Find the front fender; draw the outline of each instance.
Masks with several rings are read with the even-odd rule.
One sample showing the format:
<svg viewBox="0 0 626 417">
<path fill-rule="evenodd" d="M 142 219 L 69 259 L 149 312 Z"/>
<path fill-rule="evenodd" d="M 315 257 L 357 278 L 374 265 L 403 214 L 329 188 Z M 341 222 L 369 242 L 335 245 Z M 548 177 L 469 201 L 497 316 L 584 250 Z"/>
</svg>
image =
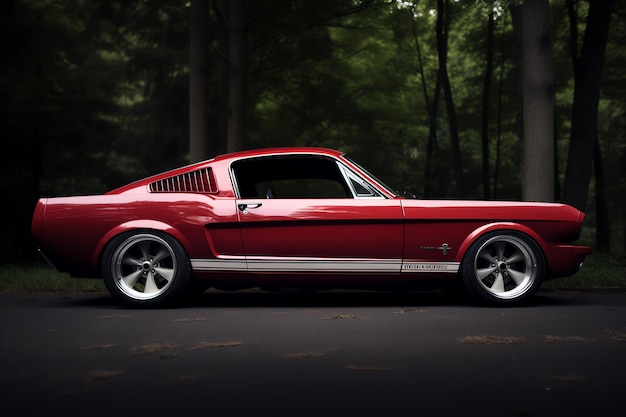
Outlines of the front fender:
<svg viewBox="0 0 626 417">
<path fill-rule="evenodd" d="M 504 232 L 511 231 L 522 233 L 527 235 L 533 239 L 541 248 L 543 253 L 546 254 L 547 248 L 545 241 L 532 229 L 522 224 L 511 222 L 498 222 L 494 223 L 490 223 L 482 226 L 476 229 L 465 238 L 457 253 L 457 261 L 461 263 L 470 247 L 477 239 L 486 234 L 491 232 L 498 231 Z"/>
</svg>

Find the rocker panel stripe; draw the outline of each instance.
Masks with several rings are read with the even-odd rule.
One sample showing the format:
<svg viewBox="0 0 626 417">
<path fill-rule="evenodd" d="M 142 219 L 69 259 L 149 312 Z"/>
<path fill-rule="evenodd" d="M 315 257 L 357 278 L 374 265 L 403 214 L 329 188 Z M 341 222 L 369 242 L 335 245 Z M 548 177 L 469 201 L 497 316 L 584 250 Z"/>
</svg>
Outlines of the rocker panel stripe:
<svg viewBox="0 0 626 417">
<path fill-rule="evenodd" d="M 370 273 L 454 273 L 458 272 L 459 262 L 418 262 L 414 261 L 404 262 L 399 259 L 371 259 L 349 258 L 267 257 L 221 256 L 214 259 L 191 259 L 192 269 L 200 271 L 263 272 L 303 272 Z"/>
</svg>

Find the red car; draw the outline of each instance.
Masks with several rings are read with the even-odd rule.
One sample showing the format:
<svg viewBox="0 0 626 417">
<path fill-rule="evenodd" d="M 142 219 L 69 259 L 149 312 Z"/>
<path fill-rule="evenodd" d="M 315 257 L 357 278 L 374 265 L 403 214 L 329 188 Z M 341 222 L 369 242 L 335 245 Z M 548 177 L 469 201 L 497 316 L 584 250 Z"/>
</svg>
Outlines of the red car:
<svg viewBox="0 0 626 417">
<path fill-rule="evenodd" d="M 504 305 L 516 304 L 530 297 L 546 279 L 575 274 L 592 248 L 572 244 L 579 236 L 585 214 L 569 205 L 549 203 L 424 200 L 403 198 L 339 151 L 319 148 L 279 148 L 232 153 L 147 178 L 100 195 L 40 199 L 33 214 L 32 233 L 43 255 L 58 270 L 77 277 L 101 277 L 114 298 L 135 306 L 160 306 L 178 300 L 190 291 L 202 291 L 211 286 L 220 289 L 310 287 L 318 289 L 345 288 L 399 289 L 461 280 L 467 290 L 484 301 Z"/>
</svg>

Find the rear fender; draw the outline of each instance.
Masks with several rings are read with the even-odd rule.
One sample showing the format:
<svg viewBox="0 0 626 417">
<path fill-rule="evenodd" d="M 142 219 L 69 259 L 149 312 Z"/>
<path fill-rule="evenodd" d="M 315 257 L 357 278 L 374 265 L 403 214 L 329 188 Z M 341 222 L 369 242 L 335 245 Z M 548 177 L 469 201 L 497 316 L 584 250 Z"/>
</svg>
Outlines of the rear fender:
<svg viewBox="0 0 626 417">
<path fill-rule="evenodd" d="M 135 220 L 121 224 L 114 228 L 104 235 L 97 245 L 92 262 L 93 268 L 98 268 L 101 256 L 107 244 L 115 237 L 123 233 L 134 230 L 140 230 L 144 231 L 149 230 L 156 230 L 167 233 L 176 239 L 182 244 L 186 251 L 188 251 L 189 243 L 185 237 L 175 228 L 168 224 L 159 221 L 151 220 Z"/>
</svg>

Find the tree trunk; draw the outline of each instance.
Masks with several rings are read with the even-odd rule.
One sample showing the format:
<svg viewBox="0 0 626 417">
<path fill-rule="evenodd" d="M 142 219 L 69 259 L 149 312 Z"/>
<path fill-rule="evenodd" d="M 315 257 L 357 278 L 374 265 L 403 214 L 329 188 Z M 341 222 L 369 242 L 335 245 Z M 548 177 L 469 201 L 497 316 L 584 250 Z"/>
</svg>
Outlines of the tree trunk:
<svg viewBox="0 0 626 417">
<path fill-rule="evenodd" d="M 424 198 L 427 199 L 432 197 L 433 191 L 436 183 L 435 179 L 439 176 L 439 165 L 437 162 L 438 147 L 437 140 L 437 133 L 438 125 L 437 121 L 441 87 L 440 77 L 438 73 L 436 84 L 431 110 L 429 125 L 429 135 L 427 147 L 427 151 L 425 164 L 424 185 Z"/>
<path fill-rule="evenodd" d="M 217 112 L 217 138 L 216 149 L 218 153 L 226 153 L 228 140 L 229 112 L 229 106 L 230 70 L 229 66 L 230 46 L 229 36 L 225 14 L 227 14 L 228 0 L 222 0 L 222 2 L 215 2 L 218 9 L 219 22 L 218 26 L 222 29 L 217 34 L 218 49 L 221 62 L 221 76 L 219 90 L 219 94 Z"/>
<path fill-rule="evenodd" d="M 498 199 L 499 176 L 501 161 L 502 129 L 502 125 L 503 113 L 502 109 L 503 103 L 503 86 L 505 63 L 504 54 L 505 44 L 504 37 L 505 39 L 504 32 L 506 27 L 505 23 L 506 15 L 505 13 L 503 20 L 502 27 L 502 41 L 500 49 L 500 55 L 497 96 L 497 125 L 496 152 L 494 164 L 493 185 L 493 197 Z"/>
<path fill-rule="evenodd" d="M 522 5 L 511 8 L 515 30 L 518 36 L 521 92 L 522 181 L 522 196 L 525 201 L 551 201 L 555 200 L 554 189 L 554 119 L 555 89 L 554 72 L 552 58 L 552 38 L 548 0 L 526 0 Z"/>
<path fill-rule="evenodd" d="M 433 174 L 432 169 L 433 156 L 436 155 L 437 141 L 437 112 L 440 88 L 439 75 L 437 78 L 434 97 L 431 103 L 428 91 L 428 86 L 424 70 L 424 66 L 415 19 L 411 14 L 411 19 L 414 39 L 419 68 L 419 72 L 424 100 L 426 106 L 429 126 L 429 133 L 427 145 L 426 157 L 424 163 L 423 198 L 430 198 L 433 187 L 433 183 L 431 179 Z"/>
<path fill-rule="evenodd" d="M 455 182 L 456 181 L 454 195 L 459 196 L 464 192 L 462 170 L 462 165 L 457 122 L 456 115 L 447 68 L 447 32 L 449 24 L 446 9 L 446 0 L 438 0 L 438 4 L 436 30 L 440 78 L 446 107 L 451 145 L 452 160 Z"/>
<path fill-rule="evenodd" d="M 245 142 L 246 94 L 247 62 L 247 43 L 245 13 L 245 0 L 229 0 L 228 5 L 227 20 L 229 32 L 229 102 L 227 146 L 227 152 L 242 150 Z"/>
<path fill-rule="evenodd" d="M 601 150 L 597 139 L 594 146 L 594 161 L 595 191 L 596 213 L 596 243 L 595 250 L 599 252 L 610 252 L 610 231 L 611 225 L 609 219 L 609 212 L 606 197 L 606 185 Z"/>
<path fill-rule="evenodd" d="M 192 163 L 209 158 L 209 80 L 208 45 L 208 27 L 209 23 L 208 0 L 195 0 L 191 1 L 190 18 L 189 95 L 189 159 Z"/>
<path fill-rule="evenodd" d="M 493 73 L 493 52 L 494 30 L 494 17 L 493 12 L 488 15 L 487 46 L 487 51 L 485 77 L 484 81 L 483 90 L 482 123 L 481 131 L 482 137 L 482 165 L 483 187 L 483 198 L 487 200 L 491 198 L 490 187 L 490 177 L 489 138 L 489 109 L 491 90 L 491 84 Z"/>
<path fill-rule="evenodd" d="M 602 82 L 606 48 L 611 14 L 612 0 L 590 1 L 586 27 L 580 56 L 575 62 L 575 87 L 570 142 L 565 178 L 563 188 L 563 201 L 583 211 L 587 210 L 587 201 L 592 168 L 592 161 L 597 134 L 598 110 L 599 99 Z"/>
</svg>

